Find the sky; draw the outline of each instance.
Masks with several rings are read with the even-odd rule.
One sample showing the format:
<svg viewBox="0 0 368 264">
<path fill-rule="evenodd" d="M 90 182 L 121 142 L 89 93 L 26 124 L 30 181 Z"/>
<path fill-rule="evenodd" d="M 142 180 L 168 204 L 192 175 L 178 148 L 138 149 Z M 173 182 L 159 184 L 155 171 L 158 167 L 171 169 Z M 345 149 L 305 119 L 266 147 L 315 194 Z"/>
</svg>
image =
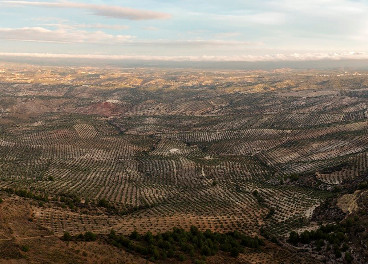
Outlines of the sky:
<svg viewBox="0 0 368 264">
<path fill-rule="evenodd" d="M 28 1 L 0 1 L 0 55 L 20 57 L 24 56 L 43 57 L 82 58 L 135 59 L 141 60 L 240 61 L 314 60 L 325 59 L 368 59 L 368 0 L 209 0 L 104 0 L 86 0 L 54 1 L 50 0 Z"/>
</svg>

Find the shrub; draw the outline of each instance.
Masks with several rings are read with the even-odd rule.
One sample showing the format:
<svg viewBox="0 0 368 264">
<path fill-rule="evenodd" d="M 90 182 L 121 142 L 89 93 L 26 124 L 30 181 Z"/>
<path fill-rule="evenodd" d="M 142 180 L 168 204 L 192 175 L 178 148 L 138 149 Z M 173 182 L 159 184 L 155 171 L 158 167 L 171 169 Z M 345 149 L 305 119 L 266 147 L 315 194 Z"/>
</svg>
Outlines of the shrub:
<svg viewBox="0 0 368 264">
<path fill-rule="evenodd" d="M 97 238 L 96 234 L 95 234 L 91 232 L 86 232 L 84 235 L 84 240 L 87 241 L 95 241 Z"/>
<path fill-rule="evenodd" d="M 310 235 L 311 234 L 307 231 L 304 231 L 300 236 L 300 241 L 304 244 L 309 244 L 311 240 Z"/>
<path fill-rule="evenodd" d="M 238 256 L 241 251 L 239 247 L 234 247 L 230 250 L 232 251 L 230 252 L 232 257 L 238 257 Z"/>
<path fill-rule="evenodd" d="M 64 232 L 64 234 L 62 238 L 62 240 L 67 241 L 71 241 L 72 240 L 72 236 L 67 232 Z"/>
<path fill-rule="evenodd" d="M 167 255 L 166 251 L 162 251 L 161 253 L 161 257 L 160 255 L 161 259 L 166 260 L 167 259 Z"/>
<path fill-rule="evenodd" d="M 103 198 L 104 199 L 99 200 L 98 205 L 98 206 L 106 208 L 110 207 L 109 206 L 109 204 L 107 200 Z"/>
<path fill-rule="evenodd" d="M 198 235 L 199 233 L 199 231 L 197 227 L 195 226 L 191 226 L 190 229 L 191 234 L 194 235 Z"/>
<path fill-rule="evenodd" d="M 178 256 L 178 260 L 181 261 L 185 261 L 186 258 L 185 257 L 183 254 L 179 254 Z"/>
<path fill-rule="evenodd" d="M 137 231 L 135 230 L 130 234 L 129 238 L 130 236 L 130 238 L 136 240 L 134 239 L 138 239 L 139 235 Z"/>
<path fill-rule="evenodd" d="M 275 209 L 273 208 L 271 208 L 269 212 L 265 218 L 268 219 L 272 217 L 275 213 Z"/>
<path fill-rule="evenodd" d="M 153 258 L 157 260 L 158 259 L 160 258 L 160 252 L 158 248 L 154 246 L 149 249 L 149 253 L 153 256 Z"/>
<path fill-rule="evenodd" d="M 368 188 L 368 182 L 361 182 L 363 183 L 359 183 L 358 188 L 359 190 L 366 189 Z"/>
<path fill-rule="evenodd" d="M 271 239 L 271 242 L 277 244 L 279 243 L 276 237 L 273 236 Z"/>
<path fill-rule="evenodd" d="M 115 230 L 111 229 L 113 230 L 110 231 L 109 238 L 115 240 L 117 237 Z"/>
<path fill-rule="evenodd" d="M 340 258 L 342 255 L 340 250 L 338 246 L 335 246 L 334 249 L 334 253 L 336 257 L 336 258 Z"/>
<path fill-rule="evenodd" d="M 214 233 L 208 229 L 204 232 L 199 231 L 196 227 L 192 226 L 189 232 L 175 227 L 172 232 L 166 232 L 155 236 L 150 232 L 148 232 L 141 237 L 136 231 L 133 231 L 128 238 L 121 235 L 117 235 L 114 230 L 110 231 L 108 242 L 117 247 L 123 247 L 143 255 L 148 259 L 154 260 L 163 259 L 176 257 L 179 261 L 184 261 L 187 256 L 192 258 L 198 254 L 200 254 L 204 257 L 214 255 L 218 252 L 219 248 L 224 251 L 231 253 L 232 256 L 237 257 L 240 253 L 244 251 L 244 247 L 257 248 L 265 243 L 257 237 L 252 238 L 239 232 L 230 232 L 226 234 Z M 86 235 L 81 235 L 85 239 Z"/>
<path fill-rule="evenodd" d="M 169 249 L 167 253 L 167 257 L 169 258 L 173 258 L 174 257 L 174 253 L 173 249 Z"/>
<path fill-rule="evenodd" d="M 211 255 L 211 251 L 209 247 L 206 245 L 202 247 L 201 250 L 201 254 L 205 256 L 209 256 Z"/>
<path fill-rule="evenodd" d="M 290 174 L 289 178 L 291 182 L 294 182 L 298 180 L 299 178 L 299 176 L 295 174 L 291 175 Z"/>
<path fill-rule="evenodd" d="M 147 243 L 152 244 L 154 240 L 154 238 L 151 232 L 149 231 L 145 234 L 144 238 Z"/>
<path fill-rule="evenodd" d="M 22 245 L 20 249 L 24 252 L 28 252 L 30 248 L 29 247 L 28 245 Z"/>
<path fill-rule="evenodd" d="M 345 259 L 347 263 L 352 263 L 353 259 L 353 258 L 350 252 L 346 252 L 345 255 Z"/>
<path fill-rule="evenodd" d="M 299 242 L 300 237 L 299 237 L 298 233 L 297 233 L 294 231 L 290 232 L 290 233 L 289 237 L 287 241 L 292 244 L 295 245 Z"/>
</svg>

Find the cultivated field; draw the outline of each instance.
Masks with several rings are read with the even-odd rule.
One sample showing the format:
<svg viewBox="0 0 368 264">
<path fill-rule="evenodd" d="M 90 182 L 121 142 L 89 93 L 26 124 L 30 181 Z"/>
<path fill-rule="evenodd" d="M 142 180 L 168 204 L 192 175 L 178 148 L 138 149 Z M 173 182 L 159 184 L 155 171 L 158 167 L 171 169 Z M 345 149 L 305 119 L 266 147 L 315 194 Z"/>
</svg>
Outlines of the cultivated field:
<svg viewBox="0 0 368 264">
<path fill-rule="evenodd" d="M 308 224 L 316 208 L 347 182 L 358 182 L 368 175 L 368 75 L 364 73 L 297 71 L 285 70 L 281 72 L 225 72 L 99 69 L 89 68 L 54 68 L 4 65 L 0 77 L 0 188 L 9 192 L 27 192 L 39 198 L 32 208 L 37 223 L 60 236 L 66 231 L 75 235 L 89 230 L 99 234 L 108 234 L 112 228 L 123 235 L 134 231 L 159 233 L 178 227 L 188 230 L 191 225 L 219 232 L 239 231 L 251 235 L 259 234 L 260 230 L 276 236 L 283 236 L 293 230 Z"/>
</svg>

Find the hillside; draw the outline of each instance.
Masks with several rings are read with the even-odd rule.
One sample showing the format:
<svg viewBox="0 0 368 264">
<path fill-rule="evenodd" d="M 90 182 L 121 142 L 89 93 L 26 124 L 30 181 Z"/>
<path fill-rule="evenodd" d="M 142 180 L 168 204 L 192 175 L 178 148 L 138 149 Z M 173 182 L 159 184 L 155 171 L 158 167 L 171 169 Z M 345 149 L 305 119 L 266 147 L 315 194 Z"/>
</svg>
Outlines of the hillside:
<svg viewBox="0 0 368 264">
<path fill-rule="evenodd" d="M 129 262 L 144 263 L 148 257 L 123 247 L 118 248 L 108 244 L 105 239 L 113 229 L 118 235 L 129 236 L 134 230 L 143 235 L 149 232 L 157 235 L 179 228 L 188 231 L 193 225 L 203 232 L 230 233 L 235 231 L 251 237 L 260 236 L 266 244 L 257 251 L 246 250 L 235 258 L 222 251 L 206 258 L 207 263 L 272 263 L 293 263 L 297 256 L 306 263 L 314 258 L 331 263 L 347 263 L 346 252 L 353 255 L 355 263 L 368 262 L 366 224 L 368 165 L 368 72 L 314 71 L 298 71 L 286 69 L 279 71 L 225 71 L 116 69 L 50 67 L 3 65 L 0 74 L 0 188 L 3 195 L 1 229 L 3 248 L 1 255 L 4 259 L 18 259 L 14 263 L 61 262 L 68 258 L 70 263 L 98 262 L 103 263 Z M 316 230 L 325 224 L 342 224 L 346 242 L 325 241 L 317 252 L 315 240 L 287 242 L 290 232 L 295 231 L 300 234 L 305 230 Z M 66 232 L 73 237 L 88 231 L 98 235 L 98 239 L 92 242 L 78 241 L 65 242 L 60 239 Z M 344 222 L 355 217 L 361 222 L 361 233 L 347 228 Z M 348 248 L 339 255 L 345 243 Z M 29 244 L 29 249 L 22 250 L 22 246 Z M 158 258 L 154 261 L 166 263 Z M 186 258 L 188 263 L 195 260 Z"/>
</svg>

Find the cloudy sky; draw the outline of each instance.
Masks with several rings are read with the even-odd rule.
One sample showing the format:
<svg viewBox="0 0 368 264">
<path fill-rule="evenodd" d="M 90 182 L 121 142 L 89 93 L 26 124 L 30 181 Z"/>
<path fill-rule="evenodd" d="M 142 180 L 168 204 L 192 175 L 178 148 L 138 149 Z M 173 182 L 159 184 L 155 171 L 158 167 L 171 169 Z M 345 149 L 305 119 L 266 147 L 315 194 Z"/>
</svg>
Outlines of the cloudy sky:
<svg viewBox="0 0 368 264">
<path fill-rule="evenodd" d="M 115 0 L 25 1 L 0 1 L 0 55 L 14 56 L 115 58 L 119 59 L 126 58 L 154 60 L 236 60 L 240 61 L 293 60 L 356 58 L 368 58 L 368 0 L 199 0 Z"/>
</svg>

